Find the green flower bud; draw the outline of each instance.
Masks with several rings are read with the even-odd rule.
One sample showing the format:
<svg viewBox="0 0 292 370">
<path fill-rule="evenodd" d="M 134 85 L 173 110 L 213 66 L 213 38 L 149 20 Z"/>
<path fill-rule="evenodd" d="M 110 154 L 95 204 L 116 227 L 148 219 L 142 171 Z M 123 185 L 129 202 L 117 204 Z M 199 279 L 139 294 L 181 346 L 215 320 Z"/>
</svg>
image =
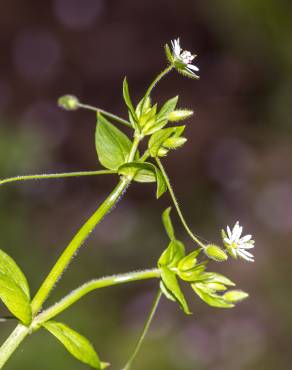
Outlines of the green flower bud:
<svg viewBox="0 0 292 370">
<path fill-rule="evenodd" d="M 183 145 L 184 145 L 187 140 L 186 138 L 182 137 L 169 137 L 163 144 L 163 146 L 169 149 L 175 149 L 181 147 Z"/>
<path fill-rule="evenodd" d="M 204 250 L 205 254 L 211 259 L 218 262 L 226 261 L 228 259 L 228 255 L 219 247 L 213 244 L 210 244 L 206 246 Z"/>
<path fill-rule="evenodd" d="M 186 110 L 175 110 L 170 113 L 169 112 L 168 119 L 169 121 L 174 122 L 175 122 L 179 121 L 184 120 L 192 116 L 193 115 L 193 111 L 185 109 Z"/>
<path fill-rule="evenodd" d="M 212 283 L 205 283 L 205 286 L 209 289 L 215 292 L 219 291 L 223 291 L 227 289 L 225 285 L 220 283 L 210 282 Z"/>
<path fill-rule="evenodd" d="M 229 302 L 235 303 L 243 300 L 249 296 L 249 294 L 243 291 L 239 290 L 231 290 L 227 292 L 223 295 L 224 300 L 228 301 Z"/>
<path fill-rule="evenodd" d="M 166 148 L 161 147 L 161 149 L 160 147 L 157 153 L 157 155 L 162 157 L 167 155 L 168 151 Z"/>
<path fill-rule="evenodd" d="M 77 110 L 79 107 L 79 102 L 78 98 L 72 95 L 67 95 L 60 97 L 58 100 L 58 105 L 66 110 Z"/>
<path fill-rule="evenodd" d="M 200 250 L 197 250 L 193 252 L 181 259 L 178 265 L 178 269 L 183 272 L 193 269 L 197 264 L 197 258 L 200 252 Z"/>
</svg>

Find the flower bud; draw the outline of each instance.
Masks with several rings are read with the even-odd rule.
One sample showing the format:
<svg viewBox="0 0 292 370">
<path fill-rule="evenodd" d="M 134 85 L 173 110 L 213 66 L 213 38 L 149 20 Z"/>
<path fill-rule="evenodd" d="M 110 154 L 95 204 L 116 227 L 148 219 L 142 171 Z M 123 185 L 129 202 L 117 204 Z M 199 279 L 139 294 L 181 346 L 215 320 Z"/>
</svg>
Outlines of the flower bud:
<svg viewBox="0 0 292 370">
<path fill-rule="evenodd" d="M 227 292 L 223 295 L 224 300 L 228 301 L 229 302 L 235 303 L 240 301 L 243 300 L 249 296 L 249 294 L 243 291 L 239 290 L 231 290 Z"/>
<path fill-rule="evenodd" d="M 213 244 L 210 244 L 206 246 L 204 250 L 205 254 L 211 259 L 218 262 L 222 262 L 227 260 L 228 258 L 227 254 L 219 247 Z"/>
<path fill-rule="evenodd" d="M 77 110 L 79 106 L 79 102 L 78 98 L 72 95 L 67 95 L 60 97 L 58 100 L 58 105 L 66 110 Z"/>
<path fill-rule="evenodd" d="M 186 138 L 182 137 L 170 137 L 164 141 L 163 146 L 170 149 L 175 149 L 181 147 L 187 140 Z"/>
<path fill-rule="evenodd" d="M 185 109 L 186 110 L 175 110 L 170 113 L 169 112 L 168 119 L 169 121 L 174 122 L 175 122 L 187 119 L 188 118 L 193 115 L 193 111 Z"/>
<path fill-rule="evenodd" d="M 165 148 L 161 147 L 161 149 L 160 147 L 157 153 L 157 155 L 163 157 L 161 156 L 166 156 L 168 152 L 169 151 Z"/>
</svg>

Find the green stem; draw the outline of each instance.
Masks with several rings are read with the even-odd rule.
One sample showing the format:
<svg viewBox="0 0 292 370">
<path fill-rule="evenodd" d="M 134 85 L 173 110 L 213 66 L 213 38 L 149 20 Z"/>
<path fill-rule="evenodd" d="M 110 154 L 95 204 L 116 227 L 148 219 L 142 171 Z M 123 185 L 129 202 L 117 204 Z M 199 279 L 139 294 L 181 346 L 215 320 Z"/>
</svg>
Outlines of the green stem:
<svg viewBox="0 0 292 370">
<path fill-rule="evenodd" d="M 132 127 L 131 123 L 124 119 L 120 117 L 106 111 L 102 109 L 94 107 L 90 105 L 79 103 L 78 102 L 78 107 L 96 112 L 98 113 L 98 112 L 111 119 L 128 127 L 132 128 Z"/>
<path fill-rule="evenodd" d="M 92 231 L 116 203 L 129 184 L 129 181 L 125 179 L 121 179 L 117 186 L 115 188 L 94 213 L 83 225 L 75 235 L 58 260 L 42 284 L 32 302 L 32 309 L 34 315 L 41 309 L 42 305 L 68 265 L 76 252 L 82 245 Z"/>
<path fill-rule="evenodd" d="M 97 171 L 90 171 L 72 172 L 66 173 L 46 174 L 26 175 L 13 177 L 0 180 L 0 185 L 12 182 L 21 181 L 33 180 L 50 179 L 63 178 L 70 177 L 91 176 L 108 174 L 112 174 L 116 173 L 116 171 L 108 170 L 99 170 Z"/>
<path fill-rule="evenodd" d="M 159 158 L 157 157 L 156 156 L 156 161 L 163 175 L 168 188 L 170 194 L 179 217 L 184 227 L 188 234 L 200 247 L 204 249 L 205 245 L 200 241 L 198 237 L 194 235 L 187 223 L 182 213 L 179 205 L 175 195 L 168 176 Z"/>
<path fill-rule="evenodd" d="M 162 294 L 160 288 L 156 296 L 152 305 L 151 310 L 144 325 L 142 332 L 137 342 L 133 353 L 127 363 L 123 368 L 122 370 L 130 370 L 131 366 L 137 355 L 142 345 L 154 316 L 161 298 Z"/>
<path fill-rule="evenodd" d="M 33 326 L 37 328 L 40 324 L 49 320 L 65 310 L 84 296 L 90 292 L 94 290 L 102 288 L 126 283 L 130 282 L 156 278 L 160 278 L 160 269 L 154 269 L 132 272 L 95 279 L 88 282 L 73 291 L 58 302 L 46 310 L 41 313 L 34 319 Z"/>
<path fill-rule="evenodd" d="M 143 111 L 144 105 L 146 101 L 146 100 L 150 95 L 152 91 L 159 81 L 174 68 L 172 67 L 174 66 L 170 65 L 159 74 L 152 82 L 148 88 L 143 99 L 143 101 L 141 107 L 141 111 Z"/>
<path fill-rule="evenodd" d="M 5 364 L 10 357 L 29 333 L 29 328 L 20 324 L 18 324 L 14 330 L 3 344 L 0 349 L 0 369 L 2 369 Z"/>
</svg>

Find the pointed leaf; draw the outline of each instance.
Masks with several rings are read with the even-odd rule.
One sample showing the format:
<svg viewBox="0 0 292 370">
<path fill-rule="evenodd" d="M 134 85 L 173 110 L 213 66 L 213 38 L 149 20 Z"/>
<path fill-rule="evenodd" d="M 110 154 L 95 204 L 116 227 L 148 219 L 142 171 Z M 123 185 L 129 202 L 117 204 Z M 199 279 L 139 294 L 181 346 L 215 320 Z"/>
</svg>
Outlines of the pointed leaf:
<svg viewBox="0 0 292 370">
<path fill-rule="evenodd" d="M 170 268 L 173 267 L 177 267 L 177 266 L 180 261 L 185 255 L 185 248 L 183 243 L 178 240 L 172 239 L 165 251 L 162 254 L 158 261 L 158 266 L 161 267 L 165 267 L 165 266 Z"/>
<path fill-rule="evenodd" d="M 126 76 L 123 81 L 123 97 L 126 104 L 130 113 L 130 116 L 132 116 L 133 122 L 133 123 L 137 121 L 137 118 L 135 110 L 130 96 L 128 84 Z M 135 129 L 135 126 L 134 127 Z"/>
<path fill-rule="evenodd" d="M 0 273 L 6 276 L 15 282 L 15 284 L 19 286 L 20 288 L 29 299 L 30 297 L 30 293 L 29 286 L 27 280 L 25 276 L 14 260 L 7 254 L 2 250 L 0 250 Z"/>
<path fill-rule="evenodd" d="M 15 316 L 22 321 L 25 325 L 29 325 L 31 321 L 31 317 L 30 294 L 29 287 L 25 276 L 16 263 L 9 255 L 4 252 L 5 251 L 0 250 L 0 298 L 7 307 L 13 314 Z"/>
<path fill-rule="evenodd" d="M 134 180 L 138 182 L 156 182 L 156 174 L 155 167 L 153 164 L 145 162 L 144 163 L 138 162 L 132 162 L 124 164 L 118 169 L 118 173 L 121 175 L 129 176 L 130 177 Z"/>
<path fill-rule="evenodd" d="M 170 216 L 171 208 L 172 207 L 167 207 L 169 208 L 165 209 L 162 215 L 162 218 L 163 224 L 167 233 L 167 234 L 171 240 L 174 239 L 175 239 L 175 235 L 174 230 Z"/>
<path fill-rule="evenodd" d="M 164 285 L 167 290 L 175 299 L 179 304 L 183 310 L 186 314 L 191 314 L 190 309 L 189 311 L 188 305 L 186 301 L 182 291 L 181 290 L 175 274 L 170 270 L 168 268 L 164 267 L 165 268 L 161 268 L 161 277 Z"/>
<path fill-rule="evenodd" d="M 167 101 L 162 107 L 157 116 L 158 119 L 162 118 L 166 118 L 167 119 L 168 114 L 173 111 L 176 107 L 178 99 L 178 96 L 175 96 Z"/>
<path fill-rule="evenodd" d="M 98 356 L 93 347 L 91 343 L 83 336 L 66 325 L 65 324 L 53 321 L 49 321 L 41 325 L 60 341 L 72 356 L 84 363 L 96 369 L 101 369 L 106 367 L 102 366 Z"/>
<path fill-rule="evenodd" d="M 127 136 L 121 131 L 112 124 L 99 113 L 97 115 L 97 122 L 95 138 L 97 155 L 101 164 L 105 167 L 112 170 L 117 170 L 122 164 L 126 162 L 132 146 L 131 142 Z"/>
<path fill-rule="evenodd" d="M 157 185 L 156 194 L 156 198 L 158 199 L 168 190 L 167 185 L 163 175 L 161 171 L 158 167 L 155 166 L 156 176 Z"/>
<path fill-rule="evenodd" d="M 206 303 L 210 306 L 214 307 L 223 308 L 231 308 L 235 305 L 227 301 L 221 296 L 215 293 L 210 292 L 207 287 L 205 287 L 203 283 L 195 283 L 191 285 L 193 289 L 200 298 Z"/>
<path fill-rule="evenodd" d="M 13 280 L 2 274 L 0 274 L 0 298 L 12 314 L 17 318 L 25 325 L 30 325 L 32 317 L 32 313 L 31 308 L 30 301 L 26 294 L 23 291 Z"/>
</svg>

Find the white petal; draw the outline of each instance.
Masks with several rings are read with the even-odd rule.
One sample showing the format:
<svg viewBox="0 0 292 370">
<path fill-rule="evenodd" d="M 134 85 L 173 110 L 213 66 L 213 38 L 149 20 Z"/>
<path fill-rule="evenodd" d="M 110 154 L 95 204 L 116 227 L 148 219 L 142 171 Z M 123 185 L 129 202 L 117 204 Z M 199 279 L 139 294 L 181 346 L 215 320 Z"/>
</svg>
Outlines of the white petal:
<svg viewBox="0 0 292 370">
<path fill-rule="evenodd" d="M 242 242 L 246 242 L 250 240 L 252 236 L 253 235 L 247 235 L 241 238 L 241 240 Z"/>
<path fill-rule="evenodd" d="M 230 229 L 228 225 L 227 228 L 227 232 L 229 239 L 232 239 L 232 234 Z"/>
<path fill-rule="evenodd" d="M 194 65 L 190 64 L 188 64 L 187 67 L 192 70 L 197 71 L 199 71 L 199 68 Z"/>
<path fill-rule="evenodd" d="M 232 243 L 229 238 L 224 238 L 223 241 L 226 242 L 226 243 L 231 245 Z"/>
<path fill-rule="evenodd" d="M 255 257 L 249 252 L 245 250 L 240 250 L 243 254 L 249 257 L 253 257 L 251 258 Z"/>
<path fill-rule="evenodd" d="M 249 257 L 245 255 L 242 251 L 238 250 L 238 255 L 242 258 L 248 261 L 253 262 L 254 262 L 254 259 Z"/>
<path fill-rule="evenodd" d="M 239 247 L 243 249 L 250 249 L 254 248 L 254 244 L 248 243 L 242 243 L 244 244 L 240 244 Z"/>
</svg>

